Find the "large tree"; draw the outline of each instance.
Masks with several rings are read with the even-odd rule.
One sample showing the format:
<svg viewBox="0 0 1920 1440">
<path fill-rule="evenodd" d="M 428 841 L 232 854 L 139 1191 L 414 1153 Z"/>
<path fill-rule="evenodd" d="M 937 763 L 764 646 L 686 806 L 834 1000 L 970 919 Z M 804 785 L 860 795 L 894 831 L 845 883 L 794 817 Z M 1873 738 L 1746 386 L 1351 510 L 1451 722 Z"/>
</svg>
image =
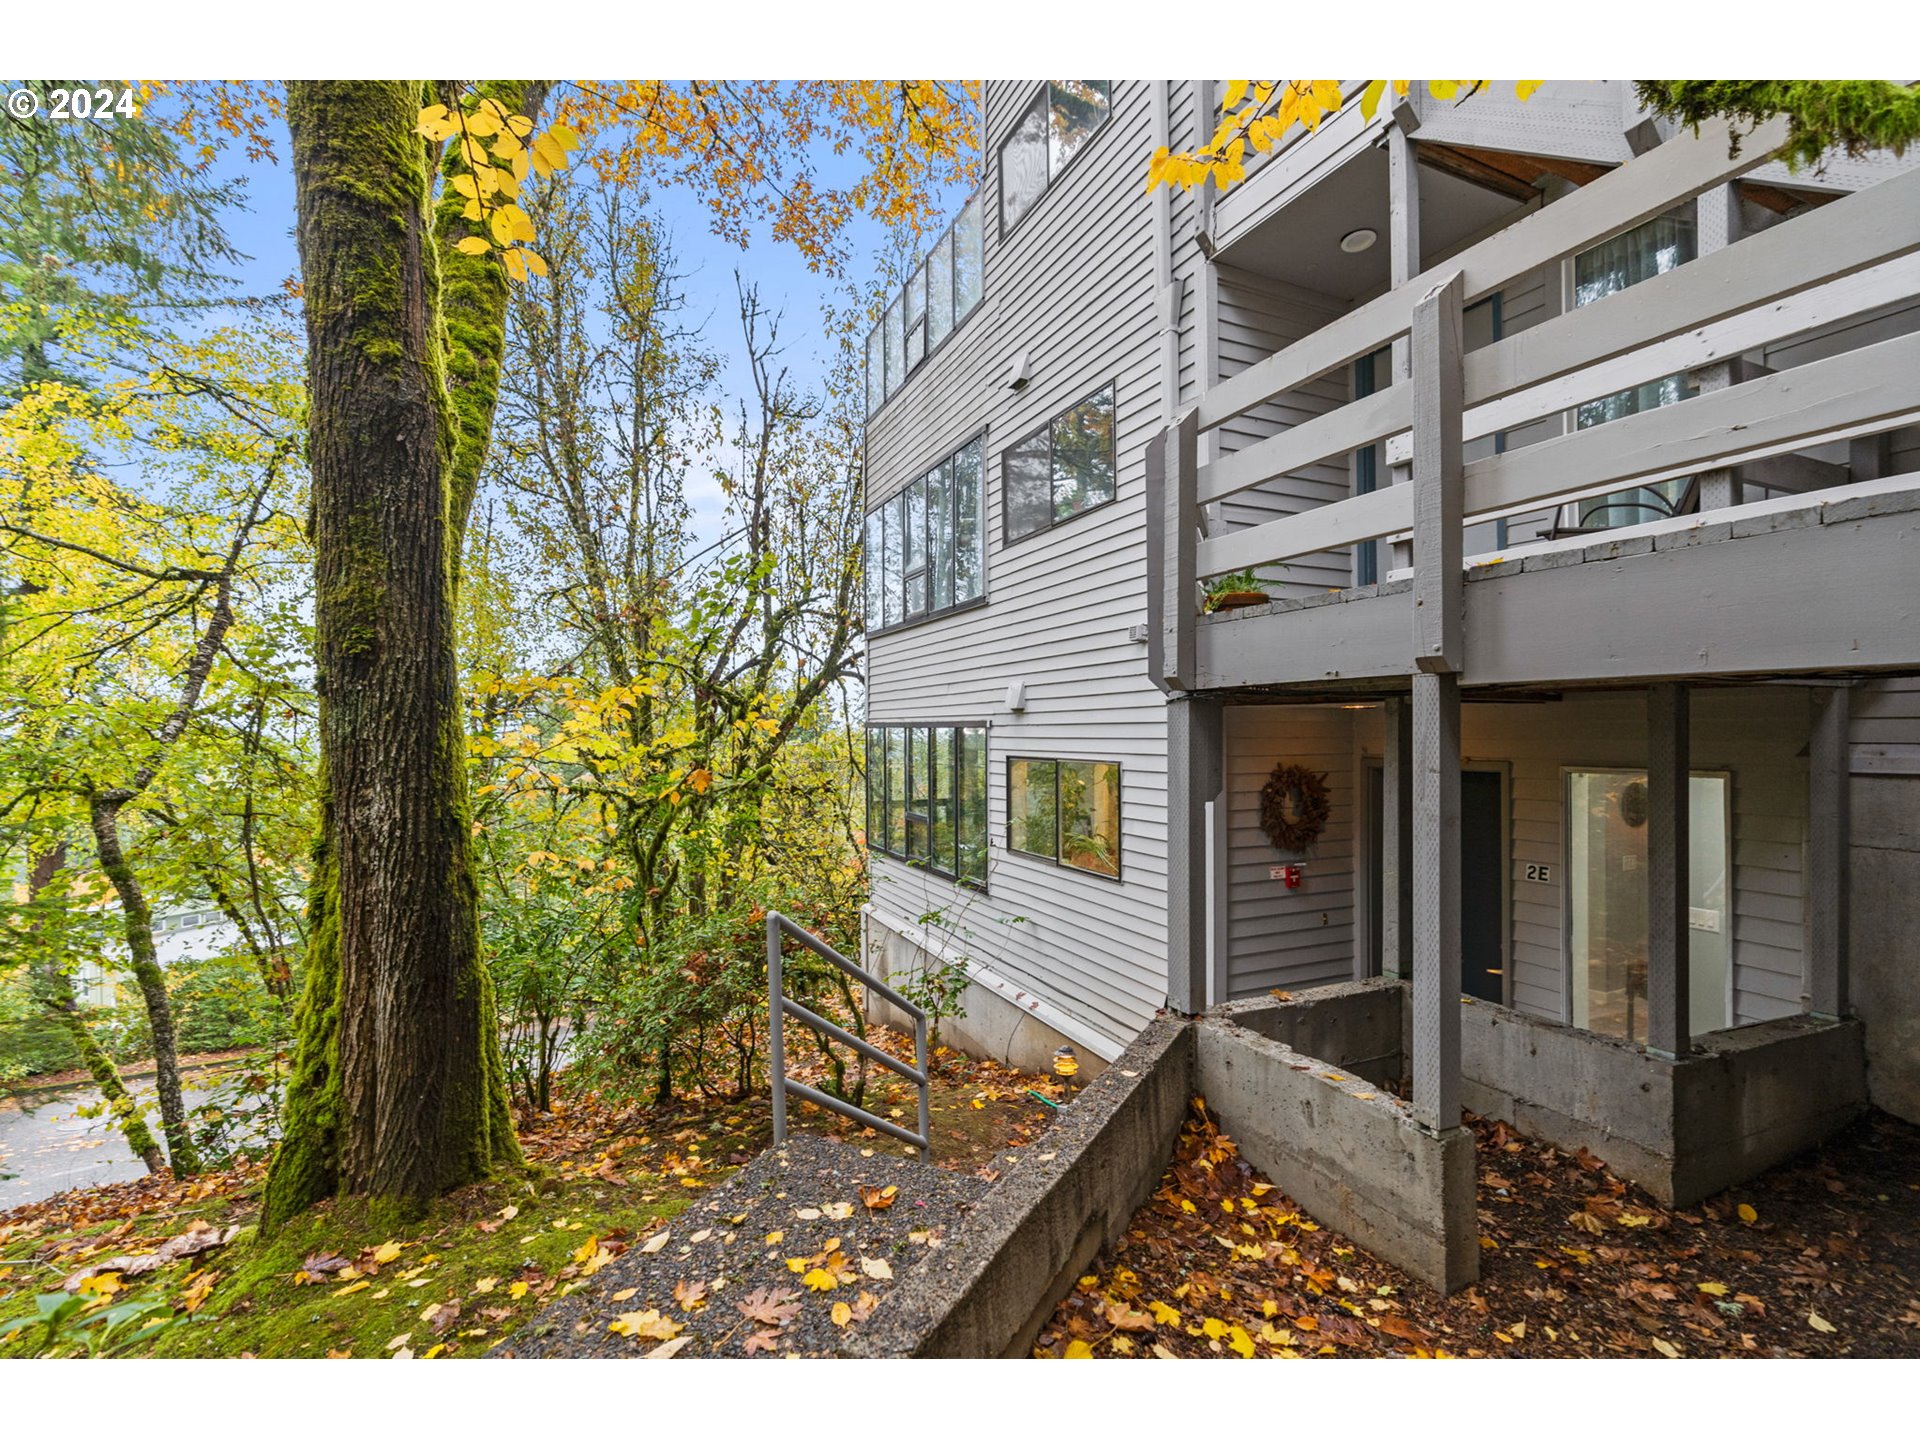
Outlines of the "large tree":
<svg viewBox="0 0 1920 1440">
<path fill-rule="evenodd" d="M 462 151 L 421 137 L 421 110 L 445 98 L 424 82 L 291 82 L 287 98 L 307 325 L 323 820 L 310 905 L 311 941 L 284 1143 L 270 1175 L 266 1218 L 273 1223 L 334 1191 L 420 1201 L 517 1157 L 486 970 L 481 960 L 454 638 L 454 599 L 461 532 L 491 430 L 508 285 L 497 257 L 463 252 L 460 241 L 484 233 L 449 187 L 435 207 L 435 168 L 467 173 Z M 546 94 L 541 82 L 492 82 L 479 90 L 511 113 L 533 117 Z"/>
</svg>

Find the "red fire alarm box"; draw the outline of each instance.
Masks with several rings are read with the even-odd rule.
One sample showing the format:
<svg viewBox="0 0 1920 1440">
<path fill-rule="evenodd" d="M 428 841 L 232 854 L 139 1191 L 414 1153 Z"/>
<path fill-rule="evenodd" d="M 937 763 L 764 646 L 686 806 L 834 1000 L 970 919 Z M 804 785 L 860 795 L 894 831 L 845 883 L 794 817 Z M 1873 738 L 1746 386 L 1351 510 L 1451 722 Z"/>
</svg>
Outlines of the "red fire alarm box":
<svg viewBox="0 0 1920 1440">
<path fill-rule="evenodd" d="M 1282 866 L 1274 866 L 1270 868 L 1270 878 L 1283 881 L 1287 889 L 1298 889 L 1303 881 L 1304 867 L 1298 864 L 1289 864 Z"/>
</svg>

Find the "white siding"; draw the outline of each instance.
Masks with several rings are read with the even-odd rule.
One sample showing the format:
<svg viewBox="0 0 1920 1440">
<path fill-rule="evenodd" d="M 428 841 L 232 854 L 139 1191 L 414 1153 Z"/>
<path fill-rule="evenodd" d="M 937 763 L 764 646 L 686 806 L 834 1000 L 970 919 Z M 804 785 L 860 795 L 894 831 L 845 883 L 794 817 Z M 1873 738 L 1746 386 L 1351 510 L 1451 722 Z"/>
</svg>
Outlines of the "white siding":
<svg viewBox="0 0 1920 1440">
<path fill-rule="evenodd" d="M 868 709 L 872 721 L 963 720 L 989 722 L 989 894 L 977 897 L 885 858 L 874 857 L 872 901 L 881 912 L 909 922 L 933 908 L 966 915 L 968 958 L 1085 1022 L 1120 1049 L 1165 999 L 1165 700 L 1146 678 L 1146 647 L 1127 632 L 1145 619 L 1144 446 L 1161 425 L 1151 203 L 1139 178 L 1154 146 L 1148 85 L 1117 85 L 1113 117 L 1003 241 L 999 233 L 995 157 L 990 149 L 985 177 L 985 283 L 982 307 L 875 418 L 867 435 L 871 502 L 891 493 L 984 423 L 987 429 L 987 603 L 979 609 L 873 638 L 869 658 Z M 1070 405 L 1109 382 L 1116 386 L 1117 499 L 1042 534 L 1008 545 L 1002 535 L 1001 452 Z M 1005 759 L 1014 754 L 1119 761 L 1122 767 L 1122 878 L 1116 882 L 1007 851 Z M 996 141 L 1032 85 L 988 87 L 988 132 Z M 1019 353 L 1028 354 L 1031 383 L 1019 393 L 1004 388 L 1004 376 Z M 1026 711 L 1010 713 L 1004 699 L 1011 681 L 1027 682 Z"/>
</svg>

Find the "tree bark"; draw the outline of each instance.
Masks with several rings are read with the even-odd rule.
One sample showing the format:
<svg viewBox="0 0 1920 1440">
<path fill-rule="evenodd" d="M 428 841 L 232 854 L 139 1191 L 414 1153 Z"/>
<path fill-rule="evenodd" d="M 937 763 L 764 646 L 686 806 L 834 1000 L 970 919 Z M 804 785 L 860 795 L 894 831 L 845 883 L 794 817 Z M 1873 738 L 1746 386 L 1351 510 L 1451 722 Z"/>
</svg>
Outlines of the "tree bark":
<svg viewBox="0 0 1920 1440">
<path fill-rule="evenodd" d="M 41 1004 L 65 1029 L 90 1074 L 116 1118 L 114 1122 L 151 1174 L 166 1168 L 166 1158 L 138 1110 L 119 1075 L 116 1064 L 92 1032 L 73 993 L 71 980 L 55 956 L 49 956 L 40 973 Z M 63 842 L 37 857 L 28 875 L 28 901 L 35 900 L 66 863 L 67 844 Z"/>
<path fill-rule="evenodd" d="M 274 1225 L 326 1194 L 344 1191 L 421 1202 L 516 1158 L 491 989 L 480 950 L 454 634 L 455 560 L 472 471 L 477 475 L 491 413 L 506 298 L 501 280 L 489 323 L 486 285 L 464 283 L 452 317 L 442 299 L 443 235 L 428 216 L 434 154 L 414 130 L 430 90 L 419 82 L 304 82 L 287 87 L 307 325 L 324 831 L 311 902 L 311 942 L 283 1145 L 268 1186 L 266 1222 Z"/>
</svg>

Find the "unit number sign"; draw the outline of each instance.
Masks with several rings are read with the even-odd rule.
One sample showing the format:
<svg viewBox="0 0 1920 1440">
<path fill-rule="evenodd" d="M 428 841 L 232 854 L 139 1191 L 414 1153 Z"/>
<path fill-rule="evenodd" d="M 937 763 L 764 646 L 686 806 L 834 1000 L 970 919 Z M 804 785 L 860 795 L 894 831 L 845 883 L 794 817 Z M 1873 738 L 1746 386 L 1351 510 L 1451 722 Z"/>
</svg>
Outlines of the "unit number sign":
<svg viewBox="0 0 1920 1440">
<path fill-rule="evenodd" d="M 1530 882 L 1551 883 L 1552 879 L 1552 868 L 1551 864 L 1530 863 L 1525 866 L 1525 879 Z"/>
</svg>

